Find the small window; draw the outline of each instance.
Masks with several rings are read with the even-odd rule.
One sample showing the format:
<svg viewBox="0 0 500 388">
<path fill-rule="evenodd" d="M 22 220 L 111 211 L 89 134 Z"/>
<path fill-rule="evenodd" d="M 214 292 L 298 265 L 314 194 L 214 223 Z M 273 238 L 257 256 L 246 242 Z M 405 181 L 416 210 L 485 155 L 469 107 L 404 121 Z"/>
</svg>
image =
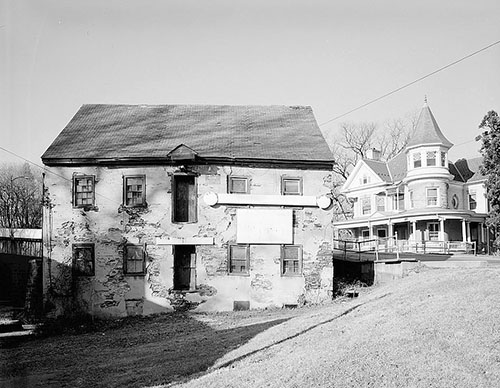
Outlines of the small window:
<svg viewBox="0 0 500 388">
<path fill-rule="evenodd" d="M 377 211 L 385 211 L 385 196 L 381 195 L 377 195 L 376 199 L 377 205 Z"/>
<path fill-rule="evenodd" d="M 427 158 L 426 160 L 427 166 L 436 166 L 436 151 L 428 151 L 426 154 Z"/>
<path fill-rule="evenodd" d="M 245 194 L 249 193 L 249 184 L 248 179 L 247 177 L 243 177 L 229 176 L 228 179 L 228 193 L 233 194 Z"/>
<path fill-rule="evenodd" d="M 302 178 L 294 177 L 282 177 L 281 183 L 281 187 L 282 195 L 302 195 Z"/>
<path fill-rule="evenodd" d="M 73 203 L 74 207 L 82 207 L 91 206 L 95 205 L 95 176 L 73 176 Z"/>
<path fill-rule="evenodd" d="M 413 155 L 413 167 L 416 168 L 421 167 L 422 163 L 421 159 L 421 155 L 420 153 L 416 153 L 414 154 Z"/>
<path fill-rule="evenodd" d="M 471 210 L 475 210 L 477 207 L 477 196 L 475 192 L 470 192 L 469 195 L 469 209 Z"/>
<path fill-rule="evenodd" d="M 411 208 L 415 208 L 414 199 L 414 195 L 413 191 L 409 191 L 410 207 Z"/>
<path fill-rule="evenodd" d="M 404 192 L 399 192 L 397 197 L 398 201 L 398 210 L 405 210 L 405 197 Z"/>
<path fill-rule="evenodd" d="M 459 205 L 459 200 L 457 195 L 455 193 L 452 198 L 451 204 L 453 209 L 457 209 Z"/>
<path fill-rule="evenodd" d="M 95 273 L 95 265 L 94 248 L 94 244 L 73 244 L 72 251 L 73 249 L 73 273 L 78 276 L 93 276 Z"/>
<path fill-rule="evenodd" d="M 361 182 L 364 185 L 370 183 L 370 177 L 366 175 L 363 175 Z"/>
<path fill-rule="evenodd" d="M 438 189 L 436 188 L 428 188 L 427 191 L 427 206 L 437 206 L 438 202 Z"/>
<path fill-rule="evenodd" d="M 196 180 L 195 176 L 191 175 L 175 175 L 173 181 L 173 188 L 172 192 L 173 204 L 173 214 L 172 218 L 173 222 L 181 222 L 192 223 L 197 222 L 197 205 Z"/>
<path fill-rule="evenodd" d="M 134 207 L 145 206 L 146 202 L 145 189 L 145 175 L 139 176 L 124 176 L 124 205 L 128 207 Z"/>
<path fill-rule="evenodd" d="M 144 245 L 133 245 L 132 244 L 124 246 L 124 255 L 123 268 L 124 274 L 128 274 L 139 275 L 144 274 L 145 270 L 145 265 L 146 253 Z"/>
<path fill-rule="evenodd" d="M 446 167 L 446 152 L 441 152 L 441 166 Z"/>
<path fill-rule="evenodd" d="M 296 276 L 301 275 L 302 271 L 302 246 L 298 245 L 283 245 L 281 249 L 281 272 L 282 276 Z"/>
<path fill-rule="evenodd" d="M 229 244 L 228 261 L 228 270 L 230 274 L 249 274 L 249 245 L 241 245 Z"/>
<path fill-rule="evenodd" d="M 371 212 L 371 202 L 369 197 L 363 197 L 361 200 L 362 214 L 365 215 L 370 214 Z"/>
</svg>

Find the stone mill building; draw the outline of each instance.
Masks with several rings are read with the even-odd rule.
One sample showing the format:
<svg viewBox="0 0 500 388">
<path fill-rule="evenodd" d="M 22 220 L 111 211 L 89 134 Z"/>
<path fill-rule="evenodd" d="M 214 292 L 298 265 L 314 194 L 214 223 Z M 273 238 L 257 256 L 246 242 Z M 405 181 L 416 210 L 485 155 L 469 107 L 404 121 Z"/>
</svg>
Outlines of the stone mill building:
<svg viewBox="0 0 500 388">
<path fill-rule="evenodd" d="M 328 298 L 333 275 L 331 245 L 331 186 L 333 157 L 320 131 L 310 107 L 293 106 L 109 105 L 83 105 L 43 155 L 41 160 L 52 171 L 44 176 L 44 292 L 47 304 L 54 315 L 77 311 L 103 316 L 139 315 L 182 309 L 205 311 L 241 309 L 291 305 Z"/>
</svg>

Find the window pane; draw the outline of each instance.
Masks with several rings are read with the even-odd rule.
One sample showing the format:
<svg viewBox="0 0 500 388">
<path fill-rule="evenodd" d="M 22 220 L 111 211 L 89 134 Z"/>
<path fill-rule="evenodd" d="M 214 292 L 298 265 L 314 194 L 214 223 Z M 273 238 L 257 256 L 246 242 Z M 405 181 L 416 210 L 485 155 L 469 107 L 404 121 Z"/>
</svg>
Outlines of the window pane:
<svg viewBox="0 0 500 388">
<path fill-rule="evenodd" d="M 196 222 L 197 209 L 196 208 L 197 202 L 195 184 L 195 176 L 176 176 L 174 180 L 175 183 L 173 197 L 174 202 L 173 207 L 174 214 L 173 219 L 174 222 Z"/>
<path fill-rule="evenodd" d="M 248 273 L 248 246 L 230 245 L 229 255 L 229 269 L 230 273 Z"/>
<path fill-rule="evenodd" d="M 144 177 L 125 177 L 125 205 L 130 206 L 143 205 L 144 203 L 143 186 L 144 188 Z"/>
<path fill-rule="evenodd" d="M 83 276 L 90 276 L 94 274 L 94 254 L 93 247 L 89 246 L 87 247 L 78 247 L 73 247 L 73 258 L 74 270 L 75 274 Z"/>
<path fill-rule="evenodd" d="M 284 259 L 286 260 L 290 259 L 291 260 L 298 260 L 299 258 L 299 247 L 293 246 L 285 246 L 284 249 Z"/>
<path fill-rule="evenodd" d="M 371 206 L 370 199 L 371 198 L 365 197 L 361 200 L 362 209 L 362 213 L 363 215 L 370 214 L 371 210 Z"/>
<path fill-rule="evenodd" d="M 300 188 L 299 181 L 295 180 L 284 180 L 284 192 L 287 193 L 298 193 L 300 192 Z"/>
<path fill-rule="evenodd" d="M 475 210 L 477 208 L 477 204 L 476 195 L 475 193 L 471 193 L 470 195 L 469 193 L 469 209 L 471 210 Z"/>
<path fill-rule="evenodd" d="M 74 177 L 74 206 L 91 205 L 93 204 L 94 196 L 94 190 L 93 179 L 88 177 Z"/>
<path fill-rule="evenodd" d="M 247 179 L 245 178 L 240 178 L 230 177 L 230 193 L 247 193 Z"/>
<path fill-rule="evenodd" d="M 421 154 L 419 153 L 415 153 L 413 156 L 413 164 L 415 168 L 420 167 L 421 167 Z"/>
<path fill-rule="evenodd" d="M 430 151 L 428 152 L 427 153 L 427 166 L 435 166 L 436 164 L 436 152 L 434 151 Z"/>
<path fill-rule="evenodd" d="M 246 255 L 247 247 L 245 246 L 231 246 L 231 258 L 238 259 L 246 259 Z"/>
<path fill-rule="evenodd" d="M 437 205 L 437 189 L 433 188 L 434 189 L 427 189 L 427 204 L 430 205 Z"/>
<path fill-rule="evenodd" d="M 137 246 L 125 246 L 124 259 L 126 262 L 124 268 L 126 273 L 133 273 L 140 274 L 144 272 L 144 263 L 145 257 L 144 252 L 144 248 L 141 244 Z"/>
<path fill-rule="evenodd" d="M 299 273 L 299 261 L 297 260 L 284 260 L 283 265 L 283 273 L 286 274 L 295 274 Z"/>
<path fill-rule="evenodd" d="M 284 246 L 282 249 L 282 272 L 284 275 L 289 274 L 300 274 L 300 265 L 301 255 L 300 246 Z"/>
<path fill-rule="evenodd" d="M 380 195 L 376 197 L 377 199 L 377 211 L 385 211 L 385 196 L 382 196 Z"/>
</svg>

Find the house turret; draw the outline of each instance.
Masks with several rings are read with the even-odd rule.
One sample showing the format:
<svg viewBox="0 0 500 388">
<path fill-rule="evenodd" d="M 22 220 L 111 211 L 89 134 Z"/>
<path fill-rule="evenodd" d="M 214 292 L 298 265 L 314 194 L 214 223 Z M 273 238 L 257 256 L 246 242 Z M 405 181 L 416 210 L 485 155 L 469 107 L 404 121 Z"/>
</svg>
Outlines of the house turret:
<svg viewBox="0 0 500 388">
<path fill-rule="evenodd" d="M 426 100 L 419 116 L 415 130 L 406 147 L 405 152 L 407 156 L 407 174 L 406 181 L 425 178 L 435 178 L 448 179 L 450 175 L 448 167 L 448 151 L 453 145 L 442 133 L 428 105 Z"/>
</svg>

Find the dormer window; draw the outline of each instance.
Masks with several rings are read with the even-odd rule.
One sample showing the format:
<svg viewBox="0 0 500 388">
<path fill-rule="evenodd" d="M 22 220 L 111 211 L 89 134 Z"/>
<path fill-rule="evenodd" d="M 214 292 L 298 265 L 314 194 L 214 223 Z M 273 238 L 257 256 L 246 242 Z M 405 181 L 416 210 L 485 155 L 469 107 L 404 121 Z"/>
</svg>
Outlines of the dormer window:
<svg viewBox="0 0 500 388">
<path fill-rule="evenodd" d="M 420 167 L 422 166 L 421 155 L 420 153 L 417 153 L 413 154 L 413 167 L 416 168 Z"/>
<path fill-rule="evenodd" d="M 426 154 L 426 160 L 427 166 L 436 166 L 436 151 L 428 151 Z"/>
</svg>

